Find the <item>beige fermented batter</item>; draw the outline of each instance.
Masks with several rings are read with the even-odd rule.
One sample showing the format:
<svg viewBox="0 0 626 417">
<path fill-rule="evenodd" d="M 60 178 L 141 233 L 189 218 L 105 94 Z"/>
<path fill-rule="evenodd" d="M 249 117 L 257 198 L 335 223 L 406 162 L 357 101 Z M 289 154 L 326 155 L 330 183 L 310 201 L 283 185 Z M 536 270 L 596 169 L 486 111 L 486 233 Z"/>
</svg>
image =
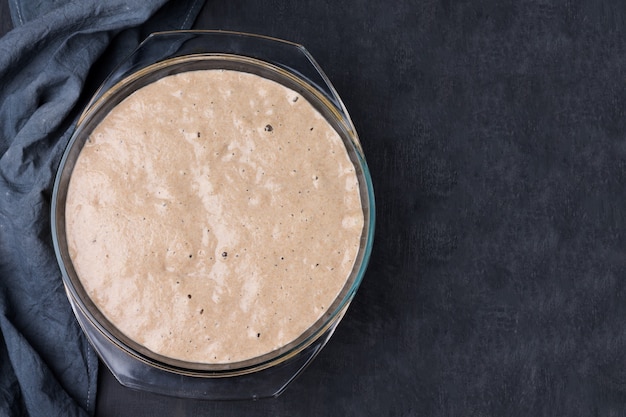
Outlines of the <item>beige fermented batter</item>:
<svg viewBox="0 0 626 417">
<path fill-rule="evenodd" d="M 201 70 L 169 76 L 140 89 L 114 108 L 93 132 L 78 158 L 69 186 L 66 210 L 66 228 L 70 255 L 83 286 L 103 314 L 127 336 L 156 353 L 181 360 L 203 363 L 227 363 L 260 356 L 293 341 L 323 315 L 344 285 L 355 261 L 364 222 L 357 177 L 344 145 L 337 133 L 301 95 L 275 82 L 243 72 L 223 70 Z"/>
</svg>

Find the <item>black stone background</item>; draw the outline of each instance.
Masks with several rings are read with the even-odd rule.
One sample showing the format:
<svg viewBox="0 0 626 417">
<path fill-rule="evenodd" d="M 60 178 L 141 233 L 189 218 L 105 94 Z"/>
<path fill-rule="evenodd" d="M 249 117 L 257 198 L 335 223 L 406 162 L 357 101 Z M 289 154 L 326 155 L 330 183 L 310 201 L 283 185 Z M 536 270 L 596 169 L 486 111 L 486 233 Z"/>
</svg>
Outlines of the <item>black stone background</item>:
<svg viewBox="0 0 626 417">
<path fill-rule="evenodd" d="M 376 241 L 369 269 L 354 303 L 327 347 L 299 379 L 279 398 L 254 402 L 211 402 L 176 399 L 124 389 L 101 367 L 97 416 L 613 416 L 626 415 L 626 3 L 619 1 L 522 0 L 298 1 L 208 0 L 195 28 L 239 30 L 277 37 L 304 44 L 326 72 L 346 104 L 359 133 L 374 180 L 378 209 Z M 1 7 L 2 30 L 9 29 L 5 0 Z"/>
</svg>

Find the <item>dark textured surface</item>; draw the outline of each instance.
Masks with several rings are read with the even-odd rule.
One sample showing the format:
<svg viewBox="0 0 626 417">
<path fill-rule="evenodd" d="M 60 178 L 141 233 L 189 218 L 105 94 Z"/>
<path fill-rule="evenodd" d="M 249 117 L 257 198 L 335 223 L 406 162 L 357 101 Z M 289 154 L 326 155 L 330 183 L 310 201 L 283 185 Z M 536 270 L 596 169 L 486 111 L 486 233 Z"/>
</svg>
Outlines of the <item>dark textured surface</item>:
<svg viewBox="0 0 626 417">
<path fill-rule="evenodd" d="M 361 0 L 284 2 L 208 1 L 196 28 L 231 29 L 276 36 L 304 44 L 325 70 L 347 105 L 361 138 L 374 179 L 378 206 L 377 238 L 369 270 L 354 303 L 330 343 L 308 370 L 277 400 L 217 403 L 173 399 L 122 389 L 104 369 L 98 392 L 98 416 L 184 415 L 207 416 L 626 416 L 626 187 L 626 84 L 626 4 L 620 1 L 575 2 L 569 1 L 425 1 L 375 2 Z"/>
<path fill-rule="evenodd" d="M 8 0 L 0 0 L 0 37 L 10 30 L 12 27 L 10 16 L 10 11 L 8 5 Z"/>
<path fill-rule="evenodd" d="M 166 406 L 178 415 L 383 416 L 554 416 L 626 415 L 626 261 L 625 216 L 626 120 L 625 116 L 626 6 L 621 2 L 519 1 L 403 1 L 395 3 L 352 0 L 337 2 L 288 2 L 209 1 L 195 27 L 239 30 L 276 36 L 304 44 L 323 67 L 346 103 L 360 134 L 376 186 L 378 213 L 377 238 L 369 271 L 349 313 L 328 346 L 308 370 L 279 399 L 254 403 L 202 403 L 127 392 L 112 384 L 106 374 L 100 393 L 101 416 L 149 415 Z"/>
</svg>

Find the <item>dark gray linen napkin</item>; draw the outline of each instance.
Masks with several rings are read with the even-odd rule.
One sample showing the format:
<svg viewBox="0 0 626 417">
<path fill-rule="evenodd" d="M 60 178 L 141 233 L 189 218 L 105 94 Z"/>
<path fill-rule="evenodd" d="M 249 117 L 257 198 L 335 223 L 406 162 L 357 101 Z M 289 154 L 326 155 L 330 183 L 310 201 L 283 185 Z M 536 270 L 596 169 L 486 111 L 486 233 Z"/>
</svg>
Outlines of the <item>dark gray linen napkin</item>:
<svg viewBox="0 0 626 417">
<path fill-rule="evenodd" d="M 77 117 L 88 98 L 110 70 L 137 46 L 140 41 L 152 31 L 190 28 L 203 4 L 203 0 L 187 0 L 168 3 L 164 0 L 39 0 L 9 0 L 14 29 L 0 39 L 0 416 L 82 416 L 95 414 L 98 365 L 97 357 L 80 330 L 65 295 L 51 240 L 49 215 L 51 191 L 56 169 Z"/>
</svg>

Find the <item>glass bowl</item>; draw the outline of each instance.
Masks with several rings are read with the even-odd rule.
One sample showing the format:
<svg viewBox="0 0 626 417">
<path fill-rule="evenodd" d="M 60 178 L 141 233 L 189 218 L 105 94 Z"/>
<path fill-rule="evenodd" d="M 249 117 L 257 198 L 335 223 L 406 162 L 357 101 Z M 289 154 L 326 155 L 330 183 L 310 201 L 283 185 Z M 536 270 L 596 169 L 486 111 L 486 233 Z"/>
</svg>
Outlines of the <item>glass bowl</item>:
<svg viewBox="0 0 626 417">
<path fill-rule="evenodd" d="M 334 88 L 309 53 L 300 45 L 267 37 L 234 32 L 214 31 L 176 31 L 153 34 L 111 74 L 94 96 L 81 116 L 59 166 L 52 197 L 52 233 L 55 251 L 70 304 L 86 335 L 102 360 L 121 384 L 128 387 L 181 397 L 212 399 L 252 399 L 276 396 L 301 372 L 327 342 L 345 313 L 361 282 L 371 253 L 374 231 L 374 199 L 372 182 L 356 131 L 344 106 Z M 135 91 L 163 77 L 183 72 L 206 69 L 225 69 L 251 73 L 279 83 L 304 96 L 342 138 L 357 175 L 364 217 L 364 224 L 356 260 L 344 287 L 322 317 L 296 339 L 281 348 L 251 359 L 228 363 L 196 363 L 166 357 L 150 351 L 118 330 L 105 316 L 90 298 L 78 277 L 71 260 L 66 239 L 65 208 L 67 193 L 74 166 L 86 140 L 93 130 L 115 106 Z"/>
</svg>

